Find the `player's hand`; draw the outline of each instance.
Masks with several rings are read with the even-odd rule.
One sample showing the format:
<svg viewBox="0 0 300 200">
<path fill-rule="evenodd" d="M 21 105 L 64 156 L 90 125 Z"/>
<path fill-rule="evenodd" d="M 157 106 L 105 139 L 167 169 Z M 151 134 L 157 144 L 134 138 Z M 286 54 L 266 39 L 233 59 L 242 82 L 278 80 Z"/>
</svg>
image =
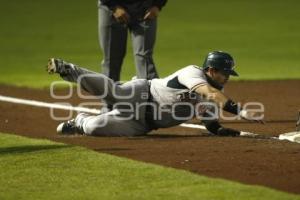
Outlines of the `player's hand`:
<svg viewBox="0 0 300 200">
<path fill-rule="evenodd" d="M 160 11 L 158 7 L 156 6 L 151 7 L 149 10 L 148 9 L 144 17 L 144 20 L 149 19 L 154 19 L 158 17 Z"/>
<path fill-rule="evenodd" d="M 117 6 L 114 11 L 113 14 L 113 15 L 115 18 L 119 23 L 123 23 L 128 24 L 130 19 L 130 16 L 124 8 L 120 6 Z"/>
<path fill-rule="evenodd" d="M 251 111 L 244 110 L 240 111 L 239 115 L 244 119 L 250 121 L 256 122 L 258 123 L 265 124 L 265 122 L 263 120 L 262 114 L 260 113 L 255 112 Z"/>
</svg>

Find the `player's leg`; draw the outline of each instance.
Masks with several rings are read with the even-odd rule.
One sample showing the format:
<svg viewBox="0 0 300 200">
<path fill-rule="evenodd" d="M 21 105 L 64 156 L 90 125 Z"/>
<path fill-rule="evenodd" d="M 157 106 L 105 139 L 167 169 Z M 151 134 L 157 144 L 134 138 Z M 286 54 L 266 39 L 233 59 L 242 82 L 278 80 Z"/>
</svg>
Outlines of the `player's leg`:
<svg viewBox="0 0 300 200">
<path fill-rule="evenodd" d="M 142 123 L 138 120 L 133 120 L 121 114 L 114 112 L 117 110 L 113 110 L 113 111 L 99 115 L 80 114 L 73 120 L 60 124 L 57 129 L 58 133 L 65 135 L 71 135 L 76 133 L 95 136 L 138 136 L 147 134 L 150 130 Z"/>
<path fill-rule="evenodd" d="M 156 37 L 157 22 L 156 19 L 154 20 L 146 20 L 134 25 L 130 27 L 131 33 L 132 43 L 135 59 L 136 68 L 137 72 L 137 77 L 139 78 L 150 79 L 157 78 L 158 76 L 152 56 Z"/>
<path fill-rule="evenodd" d="M 68 63 L 60 59 L 55 59 L 51 58 L 48 63 L 47 69 L 49 73 L 58 73 L 65 80 L 72 82 L 78 83 L 79 86 L 91 94 L 96 96 L 100 99 L 105 100 L 110 105 L 114 104 L 118 102 L 131 102 L 136 100 L 136 97 L 147 94 L 149 90 L 149 88 L 147 80 L 141 79 L 134 80 L 121 84 L 115 83 L 113 80 L 102 74 L 91 71 L 71 63 Z"/>
<path fill-rule="evenodd" d="M 89 135 L 116 136 L 142 135 L 151 130 L 147 123 L 146 118 L 146 112 L 149 95 L 149 88 L 148 81 L 143 79 L 138 79 L 123 84 L 118 86 L 115 92 L 116 104 L 115 103 L 116 109 L 115 110 L 96 116 L 85 114 L 79 114 L 76 119 L 71 121 L 60 124 L 57 129 L 58 132 L 67 134 L 77 132 L 87 134 Z"/>
<path fill-rule="evenodd" d="M 115 81 L 120 81 L 120 74 L 121 68 L 123 61 L 123 59 L 126 53 L 126 48 L 127 36 L 128 30 L 126 25 L 118 22 L 115 20 L 110 9 L 100 4 L 98 13 L 98 21 L 99 25 L 98 26 L 99 40 L 100 44 L 103 54 L 102 69 L 102 73 L 106 75 Z"/>
<path fill-rule="evenodd" d="M 112 81 L 113 80 L 102 74 L 94 72 L 71 63 L 66 62 L 60 59 L 51 58 L 48 63 L 47 70 L 50 74 L 55 73 L 59 74 L 64 80 L 72 82 L 77 83 L 80 88 L 86 91 L 91 94 L 96 96 L 103 100 L 110 102 L 112 105 L 115 101 L 114 97 L 113 92 L 114 85 L 118 85 Z"/>
</svg>

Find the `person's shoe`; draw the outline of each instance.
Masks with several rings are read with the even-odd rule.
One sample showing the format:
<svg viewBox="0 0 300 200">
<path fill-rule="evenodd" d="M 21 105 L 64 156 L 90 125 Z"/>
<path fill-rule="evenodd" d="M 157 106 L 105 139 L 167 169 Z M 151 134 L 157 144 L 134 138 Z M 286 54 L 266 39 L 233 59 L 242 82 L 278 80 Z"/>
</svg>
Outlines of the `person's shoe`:
<svg viewBox="0 0 300 200">
<path fill-rule="evenodd" d="M 74 69 L 74 64 L 65 62 L 61 59 L 50 58 L 48 61 L 46 68 L 46 71 L 50 74 L 57 73 L 61 75 L 69 74 L 68 73 L 68 71 Z"/>
<path fill-rule="evenodd" d="M 77 129 L 75 125 L 75 119 L 73 119 L 68 121 L 67 121 L 59 124 L 57 127 L 57 133 L 63 135 L 73 135 L 77 133 Z"/>
</svg>

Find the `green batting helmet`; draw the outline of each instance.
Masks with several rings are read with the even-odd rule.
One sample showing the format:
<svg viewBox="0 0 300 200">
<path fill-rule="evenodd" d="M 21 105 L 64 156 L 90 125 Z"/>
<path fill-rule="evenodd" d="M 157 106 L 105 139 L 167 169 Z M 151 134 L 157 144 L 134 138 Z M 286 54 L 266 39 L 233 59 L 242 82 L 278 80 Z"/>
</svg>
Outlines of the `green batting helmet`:
<svg viewBox="0 0 300 200">
<path fill-rule="evenodd" d="M 221 71 L 226 74 L 232 75 L 234 76 L 238 76 L 238 73 L 234 71 L 234 60 L 232 56 L 228 53 L 220 51 L 215 51 L 208 53 L 208 54 L 203 64 L 203 69 L 205 69 L 211 67 Z"/>
</svg>

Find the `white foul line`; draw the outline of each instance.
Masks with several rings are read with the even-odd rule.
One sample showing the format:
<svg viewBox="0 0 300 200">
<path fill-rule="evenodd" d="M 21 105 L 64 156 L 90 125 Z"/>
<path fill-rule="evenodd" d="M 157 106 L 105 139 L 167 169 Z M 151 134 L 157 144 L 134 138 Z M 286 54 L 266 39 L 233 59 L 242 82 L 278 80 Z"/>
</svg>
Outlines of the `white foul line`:
<svg viewBox="0 0 300 200">
<path fill-rule="evenodd" d="M 54 103 L 48 103 L 39 101 L 22 99 L 11 97 L 4 96 L 0 95 L 0 101 L 18 104 L 27 105 L 31 106 L 49 108 L 56 109 L 73 111 L 84 112 L 92 114 L 100 114 L 100 110 L 96 109 L 91 109 L 83 107 L 75 107 L 70 105 Z"/>
<path fill-rule="evenodd" d="M 193 124 L 183 123 L 179 125 L 182 127 L 193 128 L 195 129 L 206 130 L 207 130 L 205 126 L 196 124 Z"/>
</svg>

